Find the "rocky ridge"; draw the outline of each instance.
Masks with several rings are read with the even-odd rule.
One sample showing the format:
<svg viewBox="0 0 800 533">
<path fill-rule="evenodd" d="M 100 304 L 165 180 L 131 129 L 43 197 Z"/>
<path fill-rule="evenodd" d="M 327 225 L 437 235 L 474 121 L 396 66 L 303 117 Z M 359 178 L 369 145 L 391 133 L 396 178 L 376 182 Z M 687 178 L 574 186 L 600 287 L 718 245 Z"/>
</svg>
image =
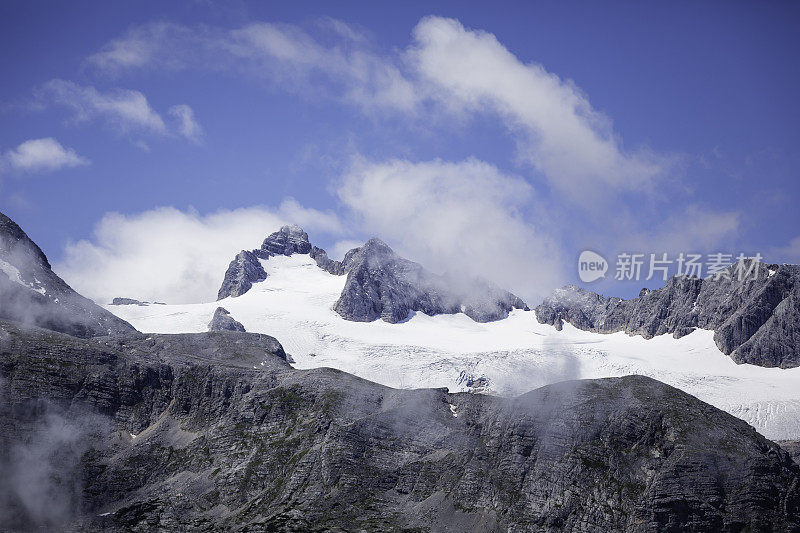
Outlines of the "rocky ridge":
<svg viewBox="0 0 800 533">
<path fill-rule="evenodd" d="M 167 305 L 162 302 L 157 302 L 141 301 L 136 299 L 123 297 L 115 297 L 109 305 L 135 305 L 139 306 L 160 305 Z"/>
<path fill-rule="evenodd" d="M 669 279 L 665 287 L 651 291 L 643 289 L 638 297 L 630 300 L 604 297 L 573 285 L 557 290 L 535 309 L 538 322 L 554 325 L 559 330 L 565 321 L 581 329 L 602 333 L 624 332 L 649 338 L 667 333 L 679 338 L 699 328 L 715 330 L 714 339 L 719 349 L 739 363 L 748 363 L 770 367 L 792 368 L 800 365 L 800 265 L 768 265 L 743 259 L 741 264 L 731 265 L 718 279 L 676 276 Z M 753 269 L 754 277 L 738 280 L 737 268 Z"/>
<path fill-rule="evenodd" d="M 280 343 L 271 336 L 233 331 L 172 335 L 125 333 L 87 339 L 0 318 L 0 529 L 11 531 L 443 531 L 688 531 L 797 530 L 800 526 L 800 467 L 776 444 L 762 437 L 750 425 L 677 389 L 643 376 L 562 382 L 513 398 L 448 393 L 446 389 L 394 390 L 333 369 L 295 370 Z"/>
<path fill-rule="evenodd" d="M 35 325 L 81 337 L 89 337 L 134 332 L 135 328 L 76 292 L 53 272 L 46 256 L 21 228 L 4 214 L 0 213 L 0 318 Z"/>
</svg>

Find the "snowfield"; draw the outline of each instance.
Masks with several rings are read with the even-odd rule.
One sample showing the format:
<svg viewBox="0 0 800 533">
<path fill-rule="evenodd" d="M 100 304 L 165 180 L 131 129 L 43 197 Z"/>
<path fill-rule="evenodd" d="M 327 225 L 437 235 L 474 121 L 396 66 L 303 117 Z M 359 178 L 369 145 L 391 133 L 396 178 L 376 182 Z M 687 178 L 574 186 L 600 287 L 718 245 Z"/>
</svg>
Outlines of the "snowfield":
<svg viewBox="0 0 800 533">
<path fill-rule="evenodd" d="M 104 306 L 143 332 L 164 333 L 205 332 L 216 308 L 222 306 L 250 332 L 265 333 L 277 338 L 294 360 L 295 368 L 333 367 L 382 384 L 400 388 L 447 387 L 452 391 L 482 391 L 511 396 L 560 380 L 642 374 L 673 385 L 750 423 L 769 439 L 800 438 L 800 369 L 771 369 L 750 365 L 738 365 L 716 348 L 712 331 L 699 330 L 678 340 L 667 334 L 650 340 L 618 333 L 608 335 L 585 332 L 566 324 L 560 333 L 552 326 L 539 324 L 532 311 L 514 310 L 507 319 L 485 324 L 475 322 L 464 314 L 428 316 L 418 312 L 403 323 L 391 324 L 379 320 L 369 323 L 347 322 L 331 309 L 342 291 L 346 277 L 332 275 L 320 269 L 308 255 L 297 254 L 261 260 L 269 278 L 256 284 L 244 295 L 204 304 Z"/>
</svg>

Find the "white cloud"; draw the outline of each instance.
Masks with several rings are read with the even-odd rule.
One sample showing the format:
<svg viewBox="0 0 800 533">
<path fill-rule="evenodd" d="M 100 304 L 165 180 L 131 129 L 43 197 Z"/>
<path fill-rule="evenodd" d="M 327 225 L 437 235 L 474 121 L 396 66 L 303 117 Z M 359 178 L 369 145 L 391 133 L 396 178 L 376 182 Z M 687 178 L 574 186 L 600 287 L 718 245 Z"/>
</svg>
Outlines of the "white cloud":
<svg viewBox="0 0 800 533">
<path fill-rule="evenodd" d="M 117 74 L 126 70 L 148 68 L 175 70 L 191 68 L 245 73 L 249 76 L 292 85 L 305 90 L 319 86 L 319 78 L 324 77 L 328 88 L 339 97 L 370 109 L 385 108 L 412 110 L 418 102 L 417 88 L 402 73 L 398 65 L 372 51 L 365 36 L 341 21 L 325 18 L 322 26 L 331 32 L 335 41 L 327 44 L 317 40 L 296 25 L 262 22 L 252 23 L 230 31 L 206 26 L 190 27 L 167 23 L 152 23 L 131 29 L 124 35 L 110 42 L 99 52 L 88 58 L 89 63 L 104 71 Z"/>
<path fill-rule="evenodd" d="M 674 175 L 677 158 L 642 148 L 625 147 L 610 119 L 595 109 L 577 85 L 548 71 L 544 66 L 516 56 L 492 34 L 467 28 L 455 19 L 428 16 L 418 23 L 406 50 L 377 52 L 366 34 L 337 20 L 322 20 L 327 33 L 309 33 L 291 24 L 253 23 L 231 31 L 221 28 L 153 24 L 133 29 L 89 59 L 102 70 L 119 72 L 128 68 L 209 69 L 288 83 L 297 91 L 325 91 L 334 98 L 354 103 L 366 113 L 400 111 L 414 125 L 463 123 L 476 116 L 498 120 L 507 128 L 519 155 L 525 178 L 507 175 L 490 164 L 472 159 L 455 163 L 436 160 L 420 163 L 403 160 L 374 162 L 358 159 L 344 178 L 337 193 L 347 208 L 356 214 L 365 231 L 381 235 L 402 252 L 436 270 L 456 265 L 494 280 L 530 299 L 560 283 L 563 273 L 571 274 L 571 263 L 561 262 L 556 242 L 573 247 L 581 242 L 606 250 L 625 245 L 644 251 L 709 249 L 735 238 L 740 217 L 736 212 L 702 211 L 681 189 L 680 177 Z M 353 242 L 344 242 L 331 252 L 340 254 Z M 534 194 L 533 185 L 544 194 Z"/>
<path fill-rule="evenodd" d="M 15 148 L 6 152 L 5 156 L 6 164 L 15 169 L 23 171 L 53 171 L 61 168 L 81 166 L 90 164 L 89 160 L 78 155 L 73 149 L 64 147 L 54 138 L 29 139 Z"/>
<path fill-rule="evenodd" d="M 190 106 L 182 104 L 174 106 L 169 109 L 169 114 L 175 118 L 177 122 L 177 131 L 185 138 L 194 142 L 198 142 L 202 136 L 203 132 L 201 127 L 195 119 L 194 112 Z"/>
<path fill-rule="evenodd" d="M 160 136 L 179 135 L 196 142 L 202 134 L 202 129 L 195 119 L 192 108 L 184 104 L 172 106 L 167 112 L 175 119 L 175 128 L 169 128 L 162 117 L 150 104 L 144 94 L 136 90 L 120 89 L 101 91 L 92 86 L 82 86 L 67 80 L 55 79 L 46 83 L 37 90 L 38 101 L 42 106 L 53 105 L 64 106 L 72 111 L 74 122 L 85 122 L 93 120 L 102 120 L 122 133 L 155 135 Z"/>
<path fill-rule="evenodd" d="M 271 74 L 271 78 L 288 76 L 291 80 L 316 85 L 313 76 L 322 75 L 347 99 L 368 108 L 389 108 L 410 111 L 416 106 L 418 99 L 413 83 L 407 80 L 396 65 L 371 51 L 363 37 L 344 23 L 328 20 L 328 24 L 342 41 L 332 45 L 322 44 L 295 25 L 264 23 L 255 23 L 233 31 L 227 39 L 225 47 L 237 57 L 253 61 L 249 69 Z"/>
<path fill-rule="evenodd" d="M 365 242 L 351 239 L 345 239 L 334 243 L 330 250 L 325 250 L 330 258 L 341 261 L 347 252 L 355 248 L 362 246 Z"/>
<path fill-rule="evenodd" d="M 434 270 L 487 278 L 533 302 L 563 281 L 562 263 L 558 249 L 541 226 L 530 222 L 522 213 L 522 209 L 531 202 L 534 191 L 528 183 L 520 178 L 506 175 L 490 164 L 473 159 L 455 163 L 437 160 L 417 163 L 402 160 L 374 163 L 360 159 L 355 162 L 339 187 L 338 194 L 345 205 L 357 215 L 365 230 L 382 237 L 400 252 Z"/>
<path fill-rule="evenodd" d="M 490 33 L 466 29 L 457 20 L 428 16 L 421 21 L 414 30 L 414 44 L 409 51 L 409 56 L 419 76 L 432 85 L 432 94 L 451 108 L 460 106 L 464 111 L 476 112 L 490 110 L 498 113 L 517 136 L 520 153 L 558 190 L 583 203 L 594 201 L 609 188 L 644 191 L 663 171 L 666 160 L 648 151 L 625 152 L 611 128 L 610 121 L 592 108 L 585 95 L 571 82 L 562 80 L 539 64 L 523 62 L 506 48 Z"/>
<path fill-rule="evenodd" d="M 204 31 L 200 28 L 193 29 L 181 25 L 165 22 L 154 22 L 133 28 L 120 37 L 109 42 L 98 52 L 90 56 L 87 60 L 89 64 L 106 72 L 117 73 L 123 70 L 150 67 L 156 65 L 162 68 L 181 68 L 193 63 L 208 53 L 207 47 L 217 39 L 212 34 L 221 32 Z"/>
<path fill-rule="evenodd" d="M 627 233 L 621 230 L 618 234 L 616 243 L 628 251 L 650 253 L 702 253 L 720 251 L 716 248 L 726 249 L 733 244 L 738 232 L 741 214 L 734 211 L 717 211 L 696 205 L 689 205 L 684 208 L 653 224 L 653 228 L 649 230 L 642 229 L 642 225 L 630 222 Z"/>
<path fill-rule="evenodd" d="M 414 27 L 412 44 L 401 53 L 378 53 L 363 33 L 334 19 L 323 19 L 321 26 L 331 31 L 332 39 L 321 35 L 313 36 L 296 25 L 258 22 L 230 31 L 204 26 L 193 28 L 160 22 L 132 29 L 89 59 L 97 66 L 115 71 L 129 67 L 234 69 L 272 80 L 290 81 L 301 90 L 323 90 L 361 106 L 370 113 L 377 109 L 405 112 L 416 120 L 457 114 L 462 117 L 488 113 L 496 114 L 508 126 L 523 161 L 529 162 L 551 187 L 574 202 L 589 204 L 613 198 L 620 191 L 646 192 L 670 167 L 674 159 L 646 149 L 625 150 L 609 119 L 591 107 L 587 97 L 570 80 L 563 80 L 539 64 L 523 61 L 507 49 L 491 33 L 468 29 L 455 19 L 426 16 Z"/>
<path fill-rule="evenodd" d="M 800 263 L 800 235 L 790 240 L 785 246 L 775 247 L 767 250 L 764 257 L 764 261 L 771 262 L 786 262 L 794 264 Z"/>
<path fill-rule="evenodd" d="M 70 81 L 55 79 L 43 85 L 39 91 L 39 98 L 45 102 L 64 106 L 72 110 L 76 121 L 85 121 L 101 118 L 122 131 L 141 130 L 163 134 L 168 130 L 162 118 L 149 104 L 146 97 L 140 92 L 133 90 L 118 90 L 104 93 L 91 86 L 84 87 Z"/>
<path fill-rule="evenodd" d="M 286 200 L 276 209 L 257 207 L 220 211 L 207 215 L 164 207 L 133 215 L 109 213 L 96 225 L 92 239 L 69 243 L 65 248 L 64 259 L 53 267 L 77 291 L 100 302 L 107 302 L 117 296 L 172 303 L 214 301 L 228 264 L 240 250 L 256 248 L 267 235 L 287 223 L 298 223 L 310 232 L 338 234 L 342 230 L 338 218 L 330 213 L 304 208 L 292 200 Z"/>
</svg>

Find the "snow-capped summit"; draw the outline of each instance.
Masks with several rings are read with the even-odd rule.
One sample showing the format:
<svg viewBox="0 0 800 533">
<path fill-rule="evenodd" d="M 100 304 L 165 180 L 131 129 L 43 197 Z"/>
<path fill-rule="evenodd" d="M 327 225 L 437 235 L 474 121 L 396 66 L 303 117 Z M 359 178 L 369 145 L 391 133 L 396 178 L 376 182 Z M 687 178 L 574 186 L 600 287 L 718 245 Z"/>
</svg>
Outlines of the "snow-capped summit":
<svg viewBox="0 0 800 533">
<path fill-rule="evenodd" d="M 288 256 L 295 253 L 306 254 L 310 253 L 312 249 L 307 233 L 300 227 L 296 225 L 285 225 L 264 240 L 260 248 L 250 251 L 242 250 L 231 262 L 224 276 L 222 284 L 218 292 L 218 300 L 231 296 L 239 296 L 249 290 L 255 282 L 262 281 L 267 275 L 258 259 L 268 259 L 273 256 L 280 255 Z"/>
<path fill-rule="evenodd" d="M 307 233 L 298 226 L 285 226 L 266 238 L 260 249 L 240 252 L 228 267 L 218 294 L 218 300 L 231 296 L 239 296 L 250 290 L 253 284 L 266 278 L 267 274 L 260 261 L 279 255 L 309 254 L 319 267 L 334 275 L 347 275 L 345 286 L 333 309 L 346 319 L 356 321 L 371 321 L 378 318 L 393 323 L 406 320 L 412 312 L 422 312 L 428 315 L 464 313 L 475 321 L 484 322 L 505 318 L 512 309 L 527 309 L 526 305 L 520 298 L 484 280 L 470 280 L 466 283 L 430 272 L 420 265 L 397 255 L 386 243 L 373 236 L 363 246 L 348 251 L 342 261 L 331 260 L 325 251 L 310 244 Z"/>
</svg>

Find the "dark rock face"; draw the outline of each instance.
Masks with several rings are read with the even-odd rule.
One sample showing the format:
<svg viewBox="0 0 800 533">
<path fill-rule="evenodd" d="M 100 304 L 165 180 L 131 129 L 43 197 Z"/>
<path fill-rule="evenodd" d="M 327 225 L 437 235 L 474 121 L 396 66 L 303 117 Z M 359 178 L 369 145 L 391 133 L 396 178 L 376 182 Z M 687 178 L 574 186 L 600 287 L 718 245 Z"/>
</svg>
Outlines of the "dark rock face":
<svg viewBox="0 0 800 533">
<path fill-rule="evenodd" d="M 235 331 L 244 332 L 246 331 L 243 325 L 234 319 L 227 310 L 221 307 L 218 307 L 215 312 L 211 321 L 209 324 L 209 331 Z"/>
<path fill-rule="evenodd" d="M 361 321 L 371 321 L 377 318 L 394 323 L 406 320 L 411 312 L 418 311 L 431 315 L 464 312 L 474 320 L 484 322 L 505 318 L 512 308 L 527 308 L 519 298 L 488 283 L 477 281 L 466 287 L 427 271 L 418 264 L 400 257 L 384 243 L 378 239 L 372 238 L 363 246 L 348 253 L 343 262 L 348 277 L 341 296 L 334 306 L 334 310 L 348 320 Z"/>
<path fill-rule="evenodd" d="M 296 225 L 288 225 L 282 227 L 276 232 L 267 237 L 259 250 L 253 252 L 261 255 L 259 256 L 265 259 L 273 255 L 284 255 L 288 256 L 295 253 L 304 254 L 310 253 L 312 248 L 306 232 Z"/>
<path fill-rule="evenodd" d="M 393 390 L 332 369 L 293 370 L 276 340 L 266 336 L 232 332 L 180 335 L 131 335 L 87 341 L 43 330 L 24 330 L 4 322 L 0 326 L 0 465 L 14 475 L 13 450 L 27 451 L 51 418 L 70 429 L 73 453 L 49 458 L 48 472 L 68 473 L 83 482 L 74 486 L 47 486 L 50 501 L 60 501 L 58 489 L 69 489 L 70 512 L 54 518 L 24 504 L 25 494 L 13 475 L 3 477 L 3 524 L 8 528 L 102 531 L 203 530 L 270 531 L 529 531 L 687 531 L 794 530 L 800 527 L 800 469 L 780 447 L 759 435 L 746 423 L 660 382 L 640 376 L 560 383 L 511 399 L 433 390 Z"/>
<path fill-rule="evenodd" d="M 134 332 L 135 328 L 76 292 L 52 271 L 49 262 L 41 250 L 24 232 L 19 226 L 0 212 L 0 318 L 38 326 L 80 337 L 89 337 Z"/>
<path fill-rule="evenodd" d="M 677 338 L 692 332 L 696 327 L 715 330 L 715 341 L 720 349 L 739 363 L 750 363 L 762 366 L 788 368 L 800 365 L 800 266 L 754 264 L 746 260 L 740 267 L 755 269 L 755 279 L 737 280 L 736 263 L 727 269 L 728 277 L 700 279 L 695 277 L 677 276 L 670 278 L 664 288 L 640 293 L 640 297 L 630 300 L 603 297 L 572 285 L 556 291 L 536 308 L 537 320 L 560 328 L 565 320 L 581 329 L 603 333 L 622 331 L 647 338 L 670 332 Z"/>
<path fill-rule="evenodd" d="M 255 253 L 250 251 L 242 250 L 230 264 L 225 274 L 223 282 L 218 294 L 218 301 L 230 296 L 235 297 L 245 293 L 251 288 L 253 283 L 266 279 L 267 274 Z"/>
</svg>

